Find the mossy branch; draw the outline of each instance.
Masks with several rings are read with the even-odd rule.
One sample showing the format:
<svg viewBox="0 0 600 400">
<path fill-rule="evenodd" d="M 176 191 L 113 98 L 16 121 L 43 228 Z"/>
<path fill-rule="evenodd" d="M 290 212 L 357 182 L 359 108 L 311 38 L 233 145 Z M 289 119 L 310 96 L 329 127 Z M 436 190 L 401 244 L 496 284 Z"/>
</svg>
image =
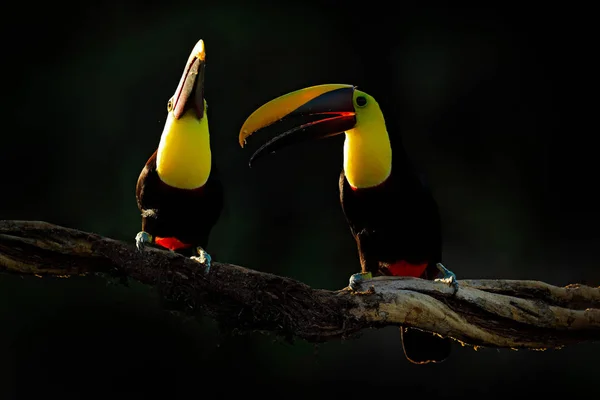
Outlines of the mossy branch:
<svg viewBox="0 0 600 400">
<path fill-rule="evenodd" d="M 578 285 L 559 287 L 536 281 L 496 280 L 459 280 L 458 292 L 444 284 L 420 279 L 380 277 L 364 283 L 363 292 L 356 293 L 346 289 L 335 291 L 315 289 L 295 280 L 234 265 L 214 262 L 209 274 L 205 275 L 197 262 L 170 252 L 152 248 L 140 254 L 132 243 L 121 242 L 95 234 L 37 221 L 0 221 L 0 271 L 41 276 L 77 276 L 97 273 L 129 278 L 156 287 L 168 308 L 193 314 L 202 313 L 240 330 L 267 331 L 289 338 L 301 338 L 311 342 L 317 342 L 350 337 L 364 329 L 404 325 L 434 332 L 473 345 L 510 348 L 556 348 L 575 343 L 600 340 L 600 288 Z"/>
</svg>

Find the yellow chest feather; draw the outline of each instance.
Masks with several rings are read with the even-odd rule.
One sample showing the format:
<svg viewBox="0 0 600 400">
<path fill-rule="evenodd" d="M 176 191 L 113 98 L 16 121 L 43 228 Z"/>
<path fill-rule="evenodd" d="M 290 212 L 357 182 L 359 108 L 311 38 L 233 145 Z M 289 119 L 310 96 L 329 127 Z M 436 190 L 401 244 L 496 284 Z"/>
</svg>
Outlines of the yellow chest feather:
<svg viewBox="0 0 600 400">
<path fill-rule="evenodd" d="M 203 186 L 208 180 L 211 170 L 211 154 L 207 115 L 198 121 L 191 110 L 179 119 L 174 118 L 169 114 L 157 151 L 157 171 L 161 180 L 170 186 L 182 189 L 194 189 Z"/>
</svg>

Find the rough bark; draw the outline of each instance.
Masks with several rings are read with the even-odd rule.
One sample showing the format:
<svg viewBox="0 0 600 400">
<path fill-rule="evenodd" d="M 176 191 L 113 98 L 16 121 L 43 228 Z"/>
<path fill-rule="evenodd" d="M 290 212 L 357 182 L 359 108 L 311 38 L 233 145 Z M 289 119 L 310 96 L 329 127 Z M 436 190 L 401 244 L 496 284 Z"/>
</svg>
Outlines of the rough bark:
<svg viewBox="0 0 600 400">
<path fill-rule="evenodd" d="M 98 273 L 122 278 L 126 277 L 157 288 L 169 309 L 210 316 L 223 323 L 242 331 L 266 331 L 289 338 L 299 338 L 315 342 L 351 337 L 364 329 L 404 325 L 434 332 L 473 345 L 493 347 L 538 349 L 555 348 L 580 342 L 600 340 L 600 288 L 578 285 L 558 287 L 537 281 L 493 280 L 459 280 L 459 288 L 456 292 L 445 284 L 413 278 L 381 277 L 364 283 L 361 292 L 353 292 L 346 288 L 335 291 L 314 289 L 296 280 L 225 263 L 214 262 L 209 274 L 205 275 L 197 262 L 174 253 L 153 248 L 141 253 L 130 243 L 118 241 L 95 234 L 37 221 L 0 221 L 0 271 L 41 276 L 78 276 Z"/>
</svg>

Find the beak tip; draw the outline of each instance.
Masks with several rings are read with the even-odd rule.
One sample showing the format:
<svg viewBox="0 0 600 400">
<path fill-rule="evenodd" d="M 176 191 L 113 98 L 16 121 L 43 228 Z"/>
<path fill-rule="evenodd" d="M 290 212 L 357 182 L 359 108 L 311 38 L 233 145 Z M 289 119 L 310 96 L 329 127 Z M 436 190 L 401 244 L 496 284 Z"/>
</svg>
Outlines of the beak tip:
<svg viewBox="0 0 600 400">
<path fill-rule="evenodd" d="M 257 156 L 261 153 L 258 151 L 253 154 L 252 155 L 249 160 L 248 164 L 249 168 L 252 168 L 257 158 Z"/>
<path fill-rule="evenodd" d="M 200 39 L 195 46 L 192 55 L 196 57 L 201 61 L 205 61 L 206 56 L 205 47 L 203 39 Z"/>
<path fill-rule="evenodd" d="M 252 134 L 247 132 L 249 131 L 243 130 L 239 133 L 238 141 L 241 148 L 244 148 L 247 143 L 247 138 Z"/>
</svg>

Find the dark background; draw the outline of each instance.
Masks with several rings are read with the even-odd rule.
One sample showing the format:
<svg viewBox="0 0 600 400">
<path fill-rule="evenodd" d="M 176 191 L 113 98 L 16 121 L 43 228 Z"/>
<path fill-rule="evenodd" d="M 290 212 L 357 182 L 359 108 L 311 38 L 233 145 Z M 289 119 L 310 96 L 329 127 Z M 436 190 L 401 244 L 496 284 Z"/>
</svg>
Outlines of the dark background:
<svg viewBox="0 0 600 400">
<path fill-rule="evenodd" d="M 592 64 L 596 51 L 590 10 L 559 7 L 447 8 L 367 1 L 353 4 L 306 0 L 288 3 L 197 2 L 47 4 L 17 3 L 2 15 L 2 116 L 0 218 L 43 220 L 132 242 L 141 225 L 133 190 L 141 168 L 158 144 L 166 113 L 166 102 L 174 91 L 189 53 L 198 39 L 205 39 L 208 62 L 206 84 L 213 152 L 226 189 L 226 211 L 212 235 L 208 249 L 215 259 L 292 277 L 317 288 L 340 289 L 359 268 L 355 245 L 340 211 L 337 185 L 342 159 L 342 137 L 283 151 L 249 169 L 246 164 L 253 148 L 241 150 L 236 139 L 243 121 L 258 105 L 289 91 L 321 83 L 352 83 L 375 97 L 383 109 L 390 134 L 401 135 L 407 151 L 426 176 L 440 206 L 444 224 L 445 264 L 461 278 L 539 279 L 558 286 L 573 283 L 600 284 L 596 154 L 597 70 Z M 264 397 L 324 396 L 334 392 L 384 396 L 389 387 L 395 397 L 422 393 L 449 396 L 563 393 L 578 395 L 597 388 L 599 346 L 588 344 L 543 352 L 464 348 L 457 345 L 452 358 L 439 365 L 413 366 L 403 356 L 397 327 L 365 332 L 360 339 L 314 346 L 301 341 L 291 346 L 264 335 L 237 336 L 221 333 L 211 320 L 187 320 L 161 310 L 156 294 L 148 287 L 111 285 L 98 278 L 56 280 L 0 275 L 0 399 L 72 394 L 85 399 L 98 394 L 181 398 L 257 392 Z"/>
</svg>

